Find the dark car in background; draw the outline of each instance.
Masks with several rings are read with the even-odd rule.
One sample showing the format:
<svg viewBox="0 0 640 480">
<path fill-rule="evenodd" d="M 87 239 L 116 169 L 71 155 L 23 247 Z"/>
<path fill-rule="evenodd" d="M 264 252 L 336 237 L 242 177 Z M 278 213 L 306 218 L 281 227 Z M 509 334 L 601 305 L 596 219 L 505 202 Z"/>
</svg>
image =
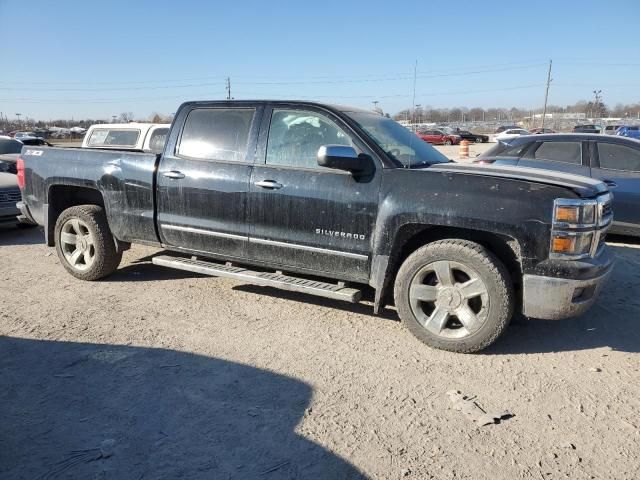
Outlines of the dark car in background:
<svg viewBox="0 0 640 480">
<path fill-rule="evenodd" d="M 636 236 L 640 236 L 640 141 L 623 137 L 594 134 L 554 134 L 550 135 L 522 136 L 500 143 L 477 158 L 475 163 L 494 166 L 505 165 L 537 168 L 577 174 L 602 180 L 607 184 L 614 194 L 614 221 L 610 232 Z"/>
<path fill-rule="evenodd" d="M 23 146 L 50 146 L 52 145 L 43 139 L 38 137 L 23 137 L 18 139 L 7 137 L 0 137 L 0 172 L 8 172 L 13 174 L 17 173 L 16 163 Z"/>
<path fill-rule="evenodd" d="M 586 124 L 582 125 L 576 125 L 572 130 L 573 133 L 590 133 L 597 134 L 601 133 L 602 129 L 599 125 L 591 124 Z"/>
<path fill-rule="evenodd" d="M 454 133 L 459 136 L 462 140 L 466 140 L 471 141 L 477 143 L 485 143 L 489 141 L 489 136 L 481 134 L 473 133 L 469 131 L 465 130 L 458 130 Z"/>
<path fill-rule="evenodd" d="M 556 133 L 556 131 L 552 129 L 548 128 L 535 128 L 528 131 L 532 134 L 547 134 Z"/>
</svg>

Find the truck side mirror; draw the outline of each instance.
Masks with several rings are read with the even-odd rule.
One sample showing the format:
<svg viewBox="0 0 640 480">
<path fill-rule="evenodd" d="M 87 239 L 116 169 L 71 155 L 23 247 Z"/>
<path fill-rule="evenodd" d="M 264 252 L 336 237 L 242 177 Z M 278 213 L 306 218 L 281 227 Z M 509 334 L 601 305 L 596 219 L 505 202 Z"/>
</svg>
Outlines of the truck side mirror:
<svg viewBox="0 0 640 480">
<path fill-rule="evenodd" d="M 370 156 L 365 154 L 357 154 L 356 150 L 351 146 L 339 145 L 326 145 L 319 148 L 317 156 L 317 162 L 319 166 L 335 169 L 343 170 L 358 174 L 369 173 L 373 168 L 373 162 Z"/>
</svg>

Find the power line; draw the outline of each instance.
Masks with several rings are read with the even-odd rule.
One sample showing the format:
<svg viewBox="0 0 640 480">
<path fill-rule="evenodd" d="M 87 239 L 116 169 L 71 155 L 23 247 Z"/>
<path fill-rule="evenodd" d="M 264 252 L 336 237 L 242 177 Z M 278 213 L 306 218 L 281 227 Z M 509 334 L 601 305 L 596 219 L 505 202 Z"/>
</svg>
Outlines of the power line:
<svg viewBox="0 0 640 480">
<path fill-rule="evenodd" d="M 358 79 L 324 80 L 276 81 L 256 82 L 241 81 L 235 83 L 243 85 L 320 85 L 381 82 L 396 81 L 402 81 L 417 78 L 423 79 L 428 78 L 463 76 L 533 68 L 542 64 L 529 64 L 525 65 L 491 69 L 470 70 L 458 72 L 444 73 L 432 73 L 418 74 L 416 70 L 413 75 L 382 76 L 378 78 Z M 75 87 L 57 88 L 39 88 L 40 91 L 63 92 L 106 91 L 154 90 L 159 89 L 188 88 L 220 85 L 220 82 L 206 82 L 204 83 L 193 83 L 170 85 L 136 86 L 118 87 L 102 87 L 80 88 Z M 8 87 L 0 86 L 0 90 L 7 91 L 23 91 L 25 87 Z"/>
</svg>

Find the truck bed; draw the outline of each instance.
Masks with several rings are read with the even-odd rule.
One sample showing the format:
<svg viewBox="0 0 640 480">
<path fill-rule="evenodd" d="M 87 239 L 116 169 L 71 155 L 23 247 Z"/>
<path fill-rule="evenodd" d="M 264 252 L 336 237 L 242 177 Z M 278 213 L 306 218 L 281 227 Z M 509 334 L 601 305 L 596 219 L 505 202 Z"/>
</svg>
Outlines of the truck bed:
<svg viewBox="0 0 640 480">
<path fill-rule="evenodd" d="M 50 229 L 47 223 L 48 209 L 57 207 L 49 204 L 50 188 L 63 189 L 67 186 L 73 187 L 74 195 L 78 194 L 78 187 L 96 190 L 101 194 L 111 229 L 115 237 L 122 241 L 158 242 L 154 222 L 154 173 L 159 155 L 117 150 L 95 150 L 74 148 L 42 147 L 25 146 L 20 154 L 25 166 L 26 188 L 24 194 L 32 216 L 39 223 Z"/>
</svg>

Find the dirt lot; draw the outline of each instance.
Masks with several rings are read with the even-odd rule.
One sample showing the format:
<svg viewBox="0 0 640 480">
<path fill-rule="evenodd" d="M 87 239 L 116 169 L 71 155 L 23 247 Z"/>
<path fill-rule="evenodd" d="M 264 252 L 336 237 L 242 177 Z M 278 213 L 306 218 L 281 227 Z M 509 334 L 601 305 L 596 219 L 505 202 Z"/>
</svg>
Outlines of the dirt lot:
<svg viewBox="0 0 640 480">
<path fill-rule="evenodd" d="M 599 304 L 581 318 L 558 322 L 516 320 L 495 346 L 480 355 L 460 355 L 427 349 L 402 328 L 393 310 L 380 317 L 373 316 L 370 304 L 353 305 L 164 269 L 150 264 L 153 249 L 138 246 L 127 252 L 119 271 L 105 282 L 87 283 L 75 280 L 62 269 L 53 250 L 43 246 L 39 230 L 0 229 L 0 478 L 163 479 L 352 479 L 356 478 L 475 479 L 636 479 L 640 465 L 640 298 L 640 244 L 612 243 L 620 260 Z M 472 397 L 486 411 L 508 410 L 514 416 L 497 425 L 477 426 L 453 407 L 446 392 L 454 389 Z"/>
</svg>

